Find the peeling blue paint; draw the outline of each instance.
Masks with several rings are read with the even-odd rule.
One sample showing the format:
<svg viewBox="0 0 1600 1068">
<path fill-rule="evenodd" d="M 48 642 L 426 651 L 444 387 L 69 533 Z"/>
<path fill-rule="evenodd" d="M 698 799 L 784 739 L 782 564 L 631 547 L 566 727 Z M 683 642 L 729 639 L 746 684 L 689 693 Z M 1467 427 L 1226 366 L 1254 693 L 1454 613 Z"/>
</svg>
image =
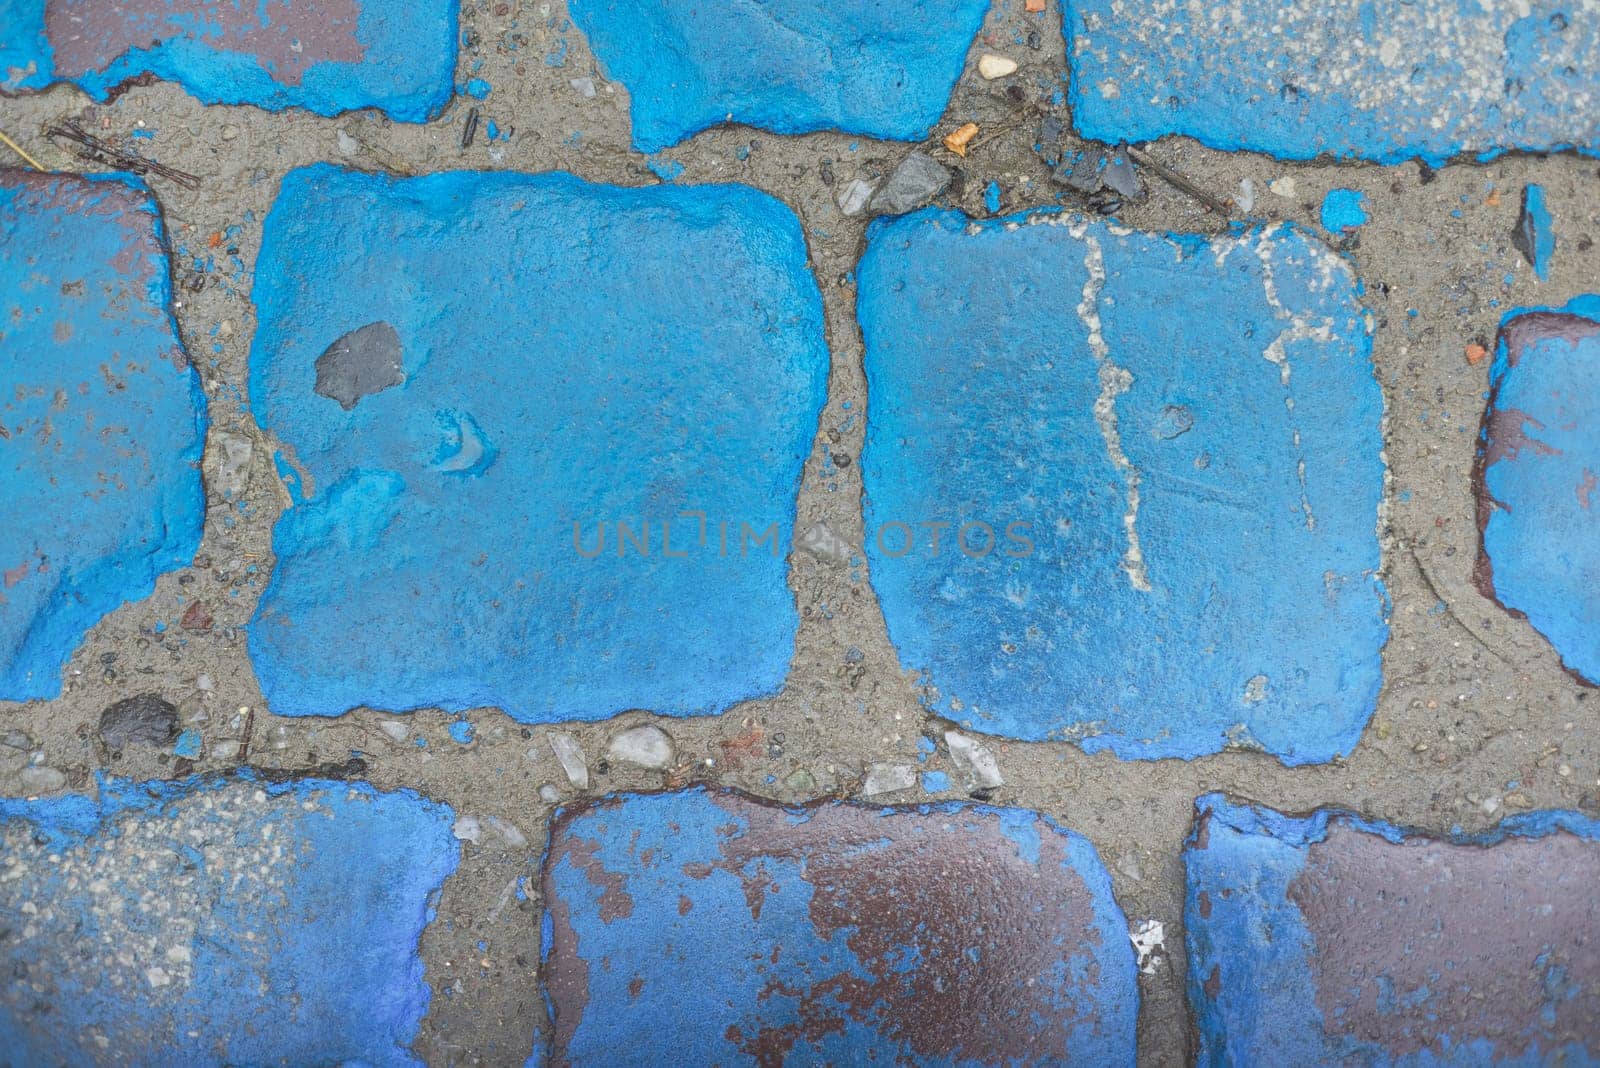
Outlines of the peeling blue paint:
<svg viewBox="0 0 1600 1068">
<path fill-rule="evenodd" d="M 159 211 L 148 190 L 134 179 L 0 173 L 0 489 L 9 517 L 0 527 L 0 700 L 49 699 L 60 694 L 63 666 L 90 627 L 123 603 L 149 595 L 158 575 L 191 560 L 200 540 L 205 503 L 198 467 L 205 431 L 205 401 L 170 314 L 169 257 Z"/>
<path fill-rule="evenodd" d="M 824 399 L 828 363 L 820 302 L 797 219 L 778 201 L 744 186 L 613 188 L 562 175 L 454 173 L 400 181 L 318 165 L 289 174 L 266 225 L 254 292 L 260 321 L 252 354 L 250 392 L 256 413 L 309 474 L 302 501 L 282 515 L 273 535 L 278 565 L 249 631 L 249 650 L 269 706 L 281 715 L 337 714 L 359 705 L 392 709 L 500 707 L 524 722 L 601 718 L 629 708 L 702 715 L 779 688 L 789 664 L 797 621 L 785 565 L 800 475 Z M 313 389 L 319 360 L 341 337 L 380 321 L 394 328 L 403 382 L 360 397 L 349 410 Z M 473 469 L 443 470 L 440 435 L 472 445 Z M 465 416 L 441 425 L 441 411 Z"/>
<path fill-rule="evenodd" d="M 1279 0 L 1231 0 L 1215 4 L 1151 3 L 1128 9 L 1117 0 L 1068 0 L 1063 4 L 1074 122 L 1085 137 L 1110 143 L 1145 141 L 1171 134 L 1188 135 L 1215 149 L 1260 151 L 1284 159 L 1361 158 L 1389 164 L 1417 156 L 1438 163 L 1462 153 L 1489 156 L 1512 150 L 1600 152 L 1600 11 L 1558 0 L 1538 0 L 1522 5 L 1429 0 L 1404 3 L 1285 4 Z"/>
<path fill-rule="evenodd" d="M 1188 987 L 1200 1032 L 1199 1064 L 1535 1065 L 1600 1063 L 1599 959 L 1587 946 L 1600 914 L 1590 891 L 1600 865 L 1600 822 L 1569 812 L 1545 811 L 1509 818 L 1489 833 L 1438 838 L 1330 809 L 1295 817 L 1209 795 L 1197 801 L 1198 821 L 1185 850 Z M 1349 973 L 1333 957 L 1346 948 L 1365 964 Z M 1508 843 L 1522 843 L 1520 855 L 1505 854 Z"/>
<path fill-rule="evenodd" d="M 1504 319 L 1489 377 L 1490 395 L 1480 439 L 1478 504 L 1483 547 L 1477 574 L 1480 589 L 1529 621 L 1550 642 L 1569 669 L 1593 684 L 1600 684 L 1600 296 L 1584 296 L 1559 309 L 1523 309 Z"/>
<path fill-rule="evenodd" d="M 134 0 L 113 5 L 94 0 L 0 0 L 0 93 L 33 90 L 68 81 L 101 102 L 110 98 L 119 87 L 145 74 L 176 83 L 206 104 L 248 104 L 272 110 L 301 106 L 323 116 L 373 106 L 400 122 L 425 122 L 448 102 L 453 88 L 458 0 L 262 0 L 249 4 L 197 4 L 173 0 Z"/>
<path fill-rule="evenodd" d="M 1030 811 L 951 803 L 887 809 L 838 802 L 786 810 L 735 794 L 694 789 L 656 795 L 621 795 L 557 815 L 544 868 L 546 914 L 542 979 L 554 1022 L 543 1053 L 551 1065 L 791 1063 L 958 1065 L 1070 1063 L 1133 1065 L 1138 992 L 1126 921 L 1112 896 L 1109 878 L 1089 842 Z"/>
<path fill-rule="evenodd" d="M 980 731 L 1031 740 L 1064 738 L 1126 758 L 1193 757 L 1233 745 L 1262 747 L 1289 765 L 1327 760 L 1351 750 L 1376 704 L 1386 624 L 1376 528 L 1383 481 L 1380 392 L 1370 364 L 1370 336 L 1349 266 L 1313 238 L 1289 226 L 1219 238 L 1151 234 L 1045 213 L 974 224 L 961 214 L 930 211 L 873 226 L 860 270 L 859 309 L 872 410 L 862 459 L 871 578 L 903 666 L 923 673 L 933 710 Z"/>
<path fill-rule="evenodd" d="M 895 140 L 922 140 L 932 131 L 963 68 L 970 43 L 989 8 L 989 0 L 909 0 L 893 5 L 866 0 L 767 0 L 761 3 L 688 3 L 681 0 L 573 0 L 570 12 L 608 76 L 626 85 L 631 99 L 633 145 L 642 152 L 655 152 L 728 119 L 786 134 L 832 129 Z"/>
<path fill-rule="evenodd" d="M 365 784 L 315 780 L 274 784 L 245 778 L 141 783 L 103 779 L 97 800 L 77 795 L 43 801 L 0 800 L 1 907 L 10 929 L 0 954 L 9 981 L 0 987 L 0 1048 L 14 1064 L 99 1064 L 112 1054 L 119 1063 L 209 1065 L 250 1063 L 420 1065 L 409 1051 L 430 998 L 416 946 L 436 893 L 459 860 L 451 809 L 407 791 L 380 792 Z"/>
</svg>

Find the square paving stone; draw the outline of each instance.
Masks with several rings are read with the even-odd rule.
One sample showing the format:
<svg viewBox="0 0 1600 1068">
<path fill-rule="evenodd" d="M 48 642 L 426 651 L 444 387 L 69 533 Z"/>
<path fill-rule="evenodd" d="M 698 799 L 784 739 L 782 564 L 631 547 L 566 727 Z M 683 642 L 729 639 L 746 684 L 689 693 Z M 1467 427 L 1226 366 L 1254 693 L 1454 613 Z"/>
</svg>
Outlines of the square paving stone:
<svg viewBox="0 0 1600 1068">
<path fill-rule="evenodd" d="M 570 10 L 608 76 L 623 83 L 630 94 L 634 147 L 649 153 L 674 144 L 701 130 L 729 120 L 788 134 L 830 129 L 896 140 L 922 140 L 938 121 L 965 63 L 968 49 L 990 6 L 989 0 L 908 0 L 894 5 L 865 0 L 766 0 L 762 2 L 702 3 L 691 0 L 573 0 Z"/>
<path fill-rule="evenodd" d="M 677 714 L 706 714 L 779 689 L 792 655 L 798 615 L 785 577 L 796 495 L 823 401 L 828 364 L 820 302 L 797 219 L 778 201 L 744 186 L 622 188 L 590 184 L 567 175 L 454 173 L 400 181 L 319 166 L 290 173 L 268 218 L 253 291 L 260 322 L 251 357 L 250 394 L 262 426 L 277 436 L 302 495 L 273 531 L 277 566 L 249 632 L 249 649 L 270 708 L 281 714 L 337 714 L 359 705 L 387 708 L 499 706 L 523 722 L 602 718 L 633 707 Z"/>
<path fill-rule="evenodd" d="M 274 110 L 296 105 L 324 115 L 365 107 L 379 108 L 396 121 L 424 122 L 451 98 L 456 55 L 457 3 L 452 0 L 260 0 L 200 3 L 181 0 L 0 0 L 0 92 L 38 89 L 68 81 L 102 102 L 136 79 L 152 77 L 176 82 L 203 103 L 248 104 Z"/>
<path fill-rule="evenodd" d="M 1524 619 L 1550 641 L 1570 673 L 1591 684 L 1600 684 L 1600 297 L 1577 298 L 1563 309 L 1519 311 L 1506 318 L 1490 373 L 1490 394 L 1482 429 L 1475 483 L 1482 540 L 1475 578 L 1481 591 Z"/>
<path fill-rule="evenodd" d="M 0 800 L 0 911 L 8 928 L 0 953 L 0 1057 L 19 1065 L 421 1064 L 409 1051 L 430 997 L 417 947 L 436 893 L 459 862 L 451 809 L 407 791 L 379 792 L 364 784 L 309 779 L 277 785 L 244 778 L 165 782 L 101 781 L 98 799 L 72 795 L 43 801 Z"/>
<path fill-rule="evenodd" d="M 1074 123 L 1085 136 L 1111 143 L 1141 141 L 1172 134 L 1189 135 L 1216 149 L 1261 151 L 1281 158 L 1352 157 L 1390 163 L 1418 156 L 1437 163 L 1458 154 L 1493 155 L 1507 151 L 1600 150 L 1600 8 L 1571 2 L 1465 3 L 1452 0 L 1322 3 L 1311 0 L 1237 0 L 1203 4 L 1164 0 L 1127 5 L 1120 0 L 1066 0 L 1063 4 Z"/>
<path fill-rule="evenodd" d="M 1600 823 L 1568 812 L 1537 812 L 1509 818 L 1490 834 L 1438 838 L 1327 809 L 1298 818 L 1212 796 L 1199 800 L 1196 826 L 1184 854 L 1187 877 L 1185 919 L 1190 1003 L 1200 1028 L 1200 1064 L 1521 1065 L 1600 1065 L 1600 907 L 1593 890 L 1600 882 Z"/>
<path fill-rule="evenodd" d="M 733 1064 L 1133 1064 L 1138 998 L 1133 950 L 1106 872 L 1089 842 L 1030 811 L 956 803 L 891 809 L 837 802 L 790 810 L 732 793 L 692 789 L 662 794 L 617 796 L 557 814 L 544 867 L 545 934 L 542 974 L 554 1022 L 550 1043 L 531 1063 L 586 1065 Z"/>
<path fill-rule="evenodd" d="M 60 694 L 63 666 L 90 627 L 123 603 L 152 593 L 157 575 L 192 560 L 201 538 L 205 499 L 198 464 L 204 442 L 205 400 L 172 321 L 168 252 L 159 211 L 147 188 L 132 180 L 0 171 L 0 494 L 8 514 L 0 529 L 0 701 L 51 698 Z"/>
<path fill-rule="evenodd" d="M 960 214 L 930 211 L 873 227 L 861 266 L 858 304 L 871 402 L 863 460 L 870 573 L 903 667 L 922 673 L 933 710 L 980 731 L 1030 740 L 1066 739 L 1125 758 L 1195 757 L 1230 745 L 1263 748 L 1289 765 L 1327 760 L 1351 750 L 1375 707 L 1387 624 L 1376 531 L 1383 480 L 1380 391 L 1370 361 L 1370 333 L 1349 266 L 1314 238 L 1290 226 L 1219 238 L 1154 234 L 1047 212 L 977 225 Z"/>
</svg>

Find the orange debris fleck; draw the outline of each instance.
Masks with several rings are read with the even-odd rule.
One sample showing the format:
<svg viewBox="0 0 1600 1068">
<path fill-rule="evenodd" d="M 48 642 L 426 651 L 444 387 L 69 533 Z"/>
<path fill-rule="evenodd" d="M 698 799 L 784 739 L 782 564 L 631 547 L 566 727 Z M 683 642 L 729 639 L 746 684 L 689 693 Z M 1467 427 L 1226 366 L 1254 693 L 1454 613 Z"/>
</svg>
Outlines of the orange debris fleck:
<svg viewBox="0 0 1600 1068">
<path fill-rule="evenodd" d="M 1488 350 L 1484 345 L 1475 342 L 1467 345 L 1465 349 L 1465 355 L 1469 365 L 1475 366 L 1488 356 Z"/>
<path fill-rule="evenodd" d="M 943 140 L 944 147 L 960 156 L 965 156 L 968 144 L 979 131 L 977 123 L 968 122 L 946 136 Z"/>
</svg>

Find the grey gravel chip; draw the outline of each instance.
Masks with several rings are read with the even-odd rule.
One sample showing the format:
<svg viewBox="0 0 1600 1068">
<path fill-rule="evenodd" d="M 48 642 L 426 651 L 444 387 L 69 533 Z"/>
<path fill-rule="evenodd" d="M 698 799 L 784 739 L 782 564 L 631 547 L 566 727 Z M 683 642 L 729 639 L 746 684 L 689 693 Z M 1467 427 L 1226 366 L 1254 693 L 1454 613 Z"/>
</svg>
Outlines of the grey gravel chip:
<svg viewBox="0 0 1600 1068">
<path fill-rule="evenodd" d="M 900 164 L 871 200 L 870 211 L 879 214 L 903 214 L 923 206 L 945 189 L 953 178 L 951 172 L 924 153 L 913 152 Z"/>
<path fill-rule="evenodd" d="M 1142 188 L 1134 166 L 1123 147 L 1119 147 L 1109 158 L 1101 175 L 1104 185 L 1129 199 L 1138 199 L 1142 194 Z"/>
<path fill-rule="evenodd" d="M 344 335 L 328 347 L 315 363 L 315 393 L 337 401 L 345 411 L 351 410 L 362 398 L 401 384 L 404 380 L 401 345 L 397 332 L 385 321 L 376 321 Z"/>
<path fill-rule="evenodd" d="M 1511 236 L 1511 241 L 1514 248 L 1521 253 L 1530 266 L 1537 266 L 1538 225 L 1534 215 L 1528 210 L 1528 191 L 1526 186 L 1522 192 L 1519 215 Z"/>
<path fill-rule="evenodd" d="M 1082 153 L 1074 158 L 1064 159 L 1051 175 L 1052 180 L 1086 195 L 1096 193 L 1104 187 L 1103 174 L 1103 159 L 1094 153 Z"/>
</svg>

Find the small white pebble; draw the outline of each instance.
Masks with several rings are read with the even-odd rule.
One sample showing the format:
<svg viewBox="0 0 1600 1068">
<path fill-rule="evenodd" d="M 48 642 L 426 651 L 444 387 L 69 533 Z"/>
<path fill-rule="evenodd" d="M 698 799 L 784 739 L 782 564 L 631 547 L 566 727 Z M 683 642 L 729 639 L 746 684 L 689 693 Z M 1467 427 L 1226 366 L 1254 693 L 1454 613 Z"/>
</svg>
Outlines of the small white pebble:
<svg viewBox="0 0 1600 1068">
<path fill-rule="evenodd" d="M 659 728 L 652 725 L 645 725 L 626 730 L 611 740 L 607 752 L 611 760 L 656 769 L 665 769 L 671 765 L 675 753 L 671 738 Z"/>
<path fill-rule="evenodd" d="M 978 69 L 981 76 L 987 80 L 992 80 L 1010 75 L 1018 69 L 1018 65 L 1015 61 L 1003 56 L 990 53 L 986 53 L 979 60 Z"/>
</svg>

